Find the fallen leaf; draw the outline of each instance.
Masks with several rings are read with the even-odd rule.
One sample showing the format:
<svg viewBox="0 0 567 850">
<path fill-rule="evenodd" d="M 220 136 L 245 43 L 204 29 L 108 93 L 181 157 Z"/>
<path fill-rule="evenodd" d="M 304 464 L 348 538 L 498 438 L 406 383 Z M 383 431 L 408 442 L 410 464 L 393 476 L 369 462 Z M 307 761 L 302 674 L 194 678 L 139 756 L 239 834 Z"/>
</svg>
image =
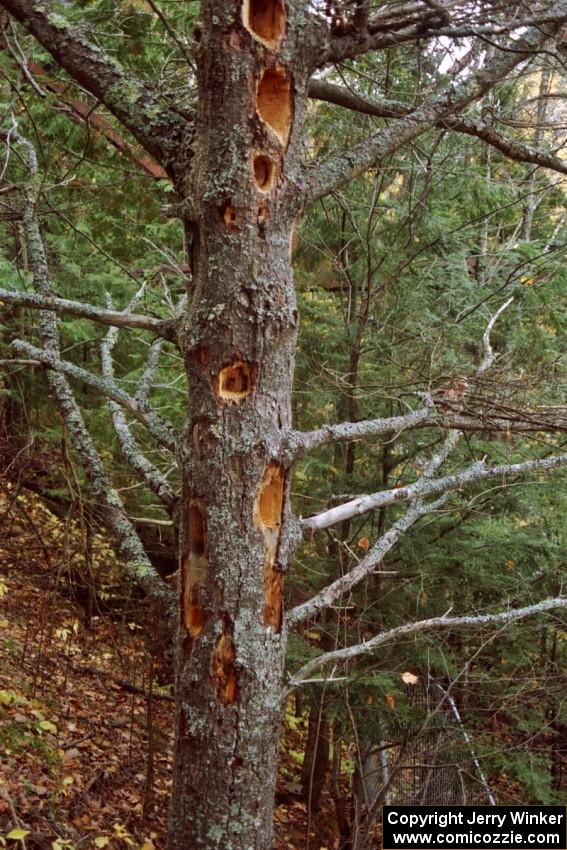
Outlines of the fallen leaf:
<svg viewBox="0 0 567 850">
<path fill-rule="evenodd" d="M 23 840 L 31 831 L 23 829 L 17 828 L 12 830 L 7 834 L 6 838 L 13 840 Z"/>
</svg>

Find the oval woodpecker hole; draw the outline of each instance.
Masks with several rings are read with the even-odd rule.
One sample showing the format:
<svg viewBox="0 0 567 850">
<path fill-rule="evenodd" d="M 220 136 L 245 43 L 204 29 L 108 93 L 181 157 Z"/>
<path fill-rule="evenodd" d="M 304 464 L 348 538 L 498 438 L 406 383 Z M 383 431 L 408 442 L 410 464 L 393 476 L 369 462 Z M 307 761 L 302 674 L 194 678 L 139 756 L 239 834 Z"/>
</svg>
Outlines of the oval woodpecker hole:
<svg viewBox="0 0 567 850">
<path fill-rule="evenodd" d="M 267 156 L 261 154 L 254 157 L 253 168 L 254 166 L 254 175 L 257 187 L 264 192 L 269 192 L 272 187 L 274 178 L 274 162 Z"/>
</svg>

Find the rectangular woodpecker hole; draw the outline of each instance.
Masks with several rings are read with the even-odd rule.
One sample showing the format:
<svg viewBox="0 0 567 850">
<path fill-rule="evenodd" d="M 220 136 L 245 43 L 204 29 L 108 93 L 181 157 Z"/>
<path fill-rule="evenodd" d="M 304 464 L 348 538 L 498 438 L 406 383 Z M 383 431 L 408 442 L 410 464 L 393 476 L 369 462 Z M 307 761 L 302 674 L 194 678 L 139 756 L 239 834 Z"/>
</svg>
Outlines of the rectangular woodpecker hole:
<svg viewBox="0 0 567 850">
<path fill-rule="evenodd" d="M 187 630 L 193 638 L 199 635 L 203 630 L 206 620 L 206 613 L 201 601 L 201 589 L 207 584 L 209 565 L 206 549 L 206 535 L 204 515 L 201 506 L 197 503 L 192 503 L 189 507 L 189 555 L 186 560 L 185 569 L 183 598 L 184 622 Z"/>
<path fill-rule="evenodd" d="M 254 515 L 255 523 L 262 533 L 264 545 L 264 566 L 263 579 L 264 601 L 264 627 L 271 627 L 278 633 L 281 627 L 282 611 L 283 573 L 275 568 L 280 531 L 284 497 L 285 477 L 284 471 L 281 466 L 272 462 L 267 466 L 256 497 L 254 509 Z"/>
<path fill-rule="evenodd" d="M 236 653 L 232 635 L 232 630 L 227 618 L 223 618 L 223 628 L 222 633 L 218 639 L 213 654 L 211 665 L 211 673 L 213 682 L 216 688 L 219 699 L 226 705 L 236 703 L 238 696 L 238 687 L 235 669 L 235 661 Z"/>
<path fill-rule="evenodd" d="M 272 627 L 277 634 L 281 629 L 282 615 L 283 575 L 281 571 L 275 569 L 266 561 L 264 568 L 264 580 L 263 584 L 264 594 L 264 624 L 265 628 Z"/>
<path fill-rule="evenodd" d="M 286 17 L 285 10 L 282 0 L 244 0 L 242 9 L 244 26 L 255 38 L 267 45 L 273 47 L 277 45 L 285 33 Z"/>
<path fill-rule="evenodd" d="M 252 377 L 252 371 L 250 367 L 246 362 L 240 360 L 236 360 L 221 370 L 218 377 L 218 394 L 219 398 L 229 401 L 239 403 L 247 397 L 251 393 Z"/>
<path fill-rule="evenodd" d="M 291 78 L 287 70 L 282 65 L 264 70 L 258 86 L 257 95 L 257 108 L 258 114 L 262 121 L 270 127 L 284 145 L 287 142 L 291 128 L 292 118 L 292 105 Z"/>
<path fill-rule="evenodd" d="M 205 554 L 205 525 L 203 513 L 201 507 L 196 503 L 192 503 L 189 508 L 189 520 L 190 554 L 201 555 Z"/>
<path fill-rule="evenodd" d="M 283 504 L 284 484 L 284 474 L 282 469 L 278 464 L 271 462 L 266 469 L 257 494 L 255 510 L 256 523 L 260 529 L 279 529 L 281 522 L 281 516 Z"/>
<path fill-rule="evenodd" d="M 255 181 L 257 188 L 266 193 L 270 191 L 273 185 L 275 173 L 274 163 L 271 158 L 263 154 L 258 154 L 254 156 L 253 164 Z"/>
</svg>

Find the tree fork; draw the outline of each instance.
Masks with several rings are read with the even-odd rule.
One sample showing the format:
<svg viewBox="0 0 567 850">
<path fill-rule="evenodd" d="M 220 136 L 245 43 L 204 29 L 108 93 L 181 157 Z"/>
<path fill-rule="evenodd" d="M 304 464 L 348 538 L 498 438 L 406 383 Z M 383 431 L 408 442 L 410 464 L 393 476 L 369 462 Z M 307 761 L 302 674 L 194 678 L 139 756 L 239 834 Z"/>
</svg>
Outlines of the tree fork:
<svg viewBox="0 0 567 850">
<path fill-rule="evenodd" d="M 189 171 L 180 177 L 177 189 L 191 215 L 193 271 L 185 325 L 179 336 L 189 382 L 188 413 L 180 450 L 183 475 L 180 614 L 177 654 L 178 708 L 169 849 L 268 850 L 272 845 L 272 819 L 279 731 L 282 714 L 286 635 L 282 623 L 283 576 L 297 535 L 289 504 L 289 468 L 285 460 L 285 438 L 291 426 L 291 394 L 298 319 L 289 250 L 294 219 L 300 209 L 298 148 L 309 74 L 307 33 L 294 20 L 293 6 L 278 0 L 244 0 L 242 6 L 211 0 L 203 4 L 198 36 L 199 109 Z"/>
</svg>

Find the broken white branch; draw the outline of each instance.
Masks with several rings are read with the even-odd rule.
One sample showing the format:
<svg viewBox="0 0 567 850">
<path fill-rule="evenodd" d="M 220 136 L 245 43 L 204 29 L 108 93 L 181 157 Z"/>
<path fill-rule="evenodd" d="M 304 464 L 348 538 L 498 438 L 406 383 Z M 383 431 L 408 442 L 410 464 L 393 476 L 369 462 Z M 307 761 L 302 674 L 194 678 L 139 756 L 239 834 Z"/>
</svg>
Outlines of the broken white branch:
<svg viewBox="0 0 567 850">
<path fill-rule="evenodd" d="M 339 598 L 353 589 L 371 574 L 375 573 L 377 567 L 405 533 L 413 525 L 422 517 L 441 508 L 447 497 L 443 497 L 433 503 L 425 504 L 419 501 L 410 505 L 408 509 L 375 544 L 364 558 L 350 571 L 337 579 L 306 602 L 293 608 L 287 615 L 286 620 L 288 629 L 292 629 L 299 623 L 314 616 L 320 611 L 335 604 Z"/>
<path fill-rule="evenodd" d="M 318 531 L 373 510 L 402 501 L 412 500 L 455 490 L 491 478 L 500 478 L 559 468 L 567 464 L 567 454 L 513 464 L 507 464 L 490 467 L 483 460 L 472 465 L 464 471 L 436 479 L 422 477 L 412 484 L 359 497 L 311 517 L 301 520 L 301 524 L 305 532 Z"/>
</svg>

